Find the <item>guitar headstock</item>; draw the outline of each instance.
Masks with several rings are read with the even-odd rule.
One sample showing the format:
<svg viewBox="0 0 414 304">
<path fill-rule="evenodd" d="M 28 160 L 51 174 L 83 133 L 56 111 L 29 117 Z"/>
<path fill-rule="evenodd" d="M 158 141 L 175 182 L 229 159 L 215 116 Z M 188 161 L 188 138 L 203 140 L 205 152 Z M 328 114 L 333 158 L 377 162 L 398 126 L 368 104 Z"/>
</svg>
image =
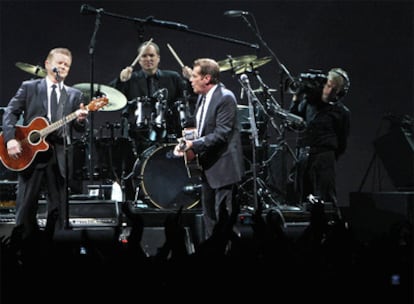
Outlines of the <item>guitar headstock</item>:
<svg viewBox="0 0 414 304">
<path fill-rule="evenodd" d="M 109 101 L 107 97 L 98 97 L 100 98 L 96 98 L 92 100 L 91 100 L 87 106 L 88 110 L 91 111 L 96 111 L 103 107 L 107 105 Z"/>
</svg>

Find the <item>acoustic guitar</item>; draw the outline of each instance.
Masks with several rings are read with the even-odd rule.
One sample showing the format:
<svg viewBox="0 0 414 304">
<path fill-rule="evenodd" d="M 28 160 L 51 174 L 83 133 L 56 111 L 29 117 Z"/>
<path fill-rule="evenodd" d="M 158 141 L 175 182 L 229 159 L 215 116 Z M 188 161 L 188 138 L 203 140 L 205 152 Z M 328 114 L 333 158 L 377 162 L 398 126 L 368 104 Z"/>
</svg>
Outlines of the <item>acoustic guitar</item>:
<svg viewBox="0 0 414 304">
<path fill-rule="evenodd" d="M 8 154 L 3 132 L 0 133 L 0 159 L 3 165 L 10 170 L 15 171 L 22 171 L 30 166 L 38 153 L 49 149 L 49 145 L 45 140 L 48 135 L 76 118 L 76 111 L 51 124 L 49 124 L 48 120 L 43 117 L 38 117 L 32 120 L 28 126 L 16 126 L 15 139 L 20 142 L 22 149 L 22 154 L 16 159 L 10 158 Z M 103 107 L 108 104 L 108 97 L 100 97 L 92 100 L 85 108 L 89 111 L 95 111 Z"/>
</svg>

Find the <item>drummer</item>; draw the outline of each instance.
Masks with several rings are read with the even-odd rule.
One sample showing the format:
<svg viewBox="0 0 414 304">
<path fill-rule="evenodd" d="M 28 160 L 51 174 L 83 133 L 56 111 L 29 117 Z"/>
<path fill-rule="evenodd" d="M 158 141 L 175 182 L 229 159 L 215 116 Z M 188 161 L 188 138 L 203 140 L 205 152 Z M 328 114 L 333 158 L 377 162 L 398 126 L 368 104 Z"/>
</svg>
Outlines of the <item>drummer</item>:
<svg viewBox="0 0 414 304">
<path fill-rule="evenodd" d="M 134 71 L 134 64 L 126 67 L 120 72 L 118 77 L 109 84 L 123 93 L 128 98 L 128 104 L 123 113 L 123 123 L 128 125 L 128 134 L 135 142 L 137 152 L 140 153 L 154 144 L 162 142 L 176 142 L 176 138 L 181 136 L 182 122 L 180 119 L 179 104 L 187 102 L 185 97 L 192 92 L 190 84 L 188 80 L 181 76 L 178 72 L 170 70 L 162 70 L 159 68 L 160 60 L 160 49 L 158 45 L 151 40 L 142 43 L 138 48 L 138 52 L 137 61 L 142 69 Z M 163 120 L 166 123 L 160 125 L 156 123 L 157 116 L 159 108 L 156 108 L 157 101 L 161 101 L 163 114 Z"/>
</svg>

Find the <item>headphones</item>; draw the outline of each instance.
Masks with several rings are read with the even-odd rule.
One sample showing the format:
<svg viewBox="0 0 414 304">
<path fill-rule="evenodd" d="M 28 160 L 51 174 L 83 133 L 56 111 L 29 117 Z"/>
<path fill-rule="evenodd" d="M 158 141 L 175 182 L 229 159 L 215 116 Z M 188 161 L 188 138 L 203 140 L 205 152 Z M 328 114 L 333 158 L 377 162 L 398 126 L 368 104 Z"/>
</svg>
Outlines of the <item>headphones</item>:
<svg viewBox="0 0 414 304">
<path fill-rule="evenodd" d="M 329 71 L 338 75 L 342 78 L 343 78 L 344 82 L 342 86 L 342 88 L 337 94 L 337 100 L 341 99 L 343 97 L 348 93 L 350 86 L 350 80 L 348 75 L 347 72 L 340 68 L 334 68 Z"/>
</svg>

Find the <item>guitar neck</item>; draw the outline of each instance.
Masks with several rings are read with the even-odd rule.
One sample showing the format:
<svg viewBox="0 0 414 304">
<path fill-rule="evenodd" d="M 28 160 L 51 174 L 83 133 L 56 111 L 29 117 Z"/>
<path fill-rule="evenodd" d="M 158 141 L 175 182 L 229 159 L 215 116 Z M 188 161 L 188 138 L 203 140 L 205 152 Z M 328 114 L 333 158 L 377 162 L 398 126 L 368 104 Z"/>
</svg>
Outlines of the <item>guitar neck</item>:
<svg viewBox="0 0 414 304">
<path fill-rule="evenodd" d="M 73 112 L 65 117 L 53 123 L 41 130 L 39 130 L 41 137 L 45 137 L 49 134 L 55 131 L 64 125 L 72 121 L 77 117 L 76 112 Z"/>
</svg>

